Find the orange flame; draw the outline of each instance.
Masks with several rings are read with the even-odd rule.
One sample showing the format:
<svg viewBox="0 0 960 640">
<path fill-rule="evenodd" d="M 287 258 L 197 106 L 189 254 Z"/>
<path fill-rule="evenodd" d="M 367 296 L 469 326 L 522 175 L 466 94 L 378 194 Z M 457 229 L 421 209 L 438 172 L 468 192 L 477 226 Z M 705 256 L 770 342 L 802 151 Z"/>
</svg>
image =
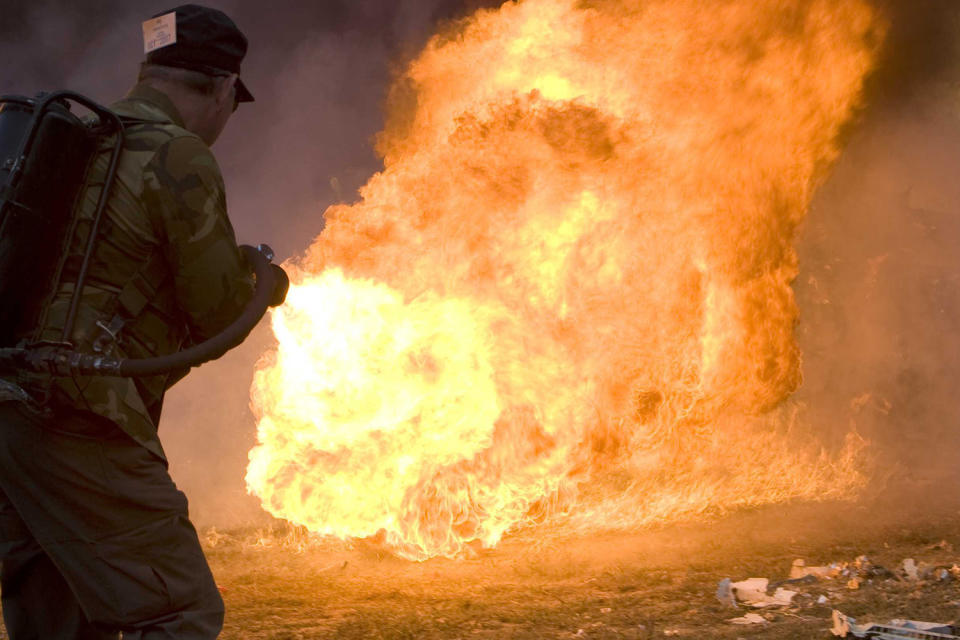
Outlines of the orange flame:
<svg viewBox="0 0 960 640">
<path fill-rule="evenodd" d="M 386 167 L 362 188 L 360 204 L 328 208 L 326 229 L 296 266 L 288 302 L 271 316 L 279 346 L 260 363 L 252 391 L 260 442 L 250 453 L 247 484 L 269 512 L 320 533 L 346 538 L 380 534 L 404 557 L 453 556 L 474 540 L 491 547 L 513 526 L 560 513 L 578 530 L 628 527 L 692 513 L 793 499 L 848 495 L 865 480 L 856 470 L 857 440 L 831 455 L 798 433 L 802 421 L 785 400 L 800 382 L 799 354 L 792 332 L 798 315 L 790 284 L 798 269 L 791 241 L 816 185 L 837 153 L 836 132 L 851 117 L 883 27 L 863 0 L 725 1 L 705 5 L 697 0 L 524 0 L 477 14 L 452 33 L 435 37 L 394 87 L 388 125 L 377 143 Z"/>
</svg>

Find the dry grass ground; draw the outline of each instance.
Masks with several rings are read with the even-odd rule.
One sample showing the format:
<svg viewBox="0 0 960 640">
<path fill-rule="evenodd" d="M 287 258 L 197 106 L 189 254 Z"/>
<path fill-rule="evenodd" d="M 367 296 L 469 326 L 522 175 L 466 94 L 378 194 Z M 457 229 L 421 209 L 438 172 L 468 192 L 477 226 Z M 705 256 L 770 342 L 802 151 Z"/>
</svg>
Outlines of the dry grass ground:
<svg viewBox="0 0 960 640">
<path fill-rule="evenodd" d="M 228 608 L 223 640 L 390 639 L 649 639 L 668 637 L 706 639 L 829 639 L 831 610 L 836 608 L 862 622 L 907 618 L 951 623 L 960 616 L 960 581 L 874 579 L 851 591 L 844 580 L 823 580 L 796 588 L 802 592 L 791 608 L 763 610 L 766 623 L 741 627 L 728 621 L 749 611 L 724 605 L 714 597 L 719 580 L 766 576 L 772 583 L 787 577 L 793 559 L 804 558 L 811 565 L 848 561 L 865 554 L 876 564 L 895 570 L 906 557 L 932 565 L 960 564 L 960 499 L 945 496 L 950 487 L 936 487 L 903 500 L 856 505 L 839 504 L 782 506 L 742 512 L 717 520 L 631 533 L 572 539 L 539 530 L 512 535 L 500 547 L 457 560 L 435 559 L 421 564 L 400 560 L 368 543 L 347 545 L 310 541 L 301 534 L 278 527 L 268 530 L 204 531 L 207 553 Z"/>
<path fill-rule="evenodd" d="M 829 638 L 830 616 L 834 607 L 861 620 L 884 621 L 898 617 L 948 622 L 959 617 L 960 581 L 873 580 L 852 591 L 842 579 L 801 586 L 796 607 L 762 612 L 769 622 L 751 626 L 737 626 L 728 621 L 748 611 L 723 605 L 715 597 L 718 580 L 768 576 L 772 582 L 786 578 L 794 558 L 804 558 L 809 565 L 848 561 L 865 554 L 875 563 L 895 570 L 907 556 L 931 564 L 960 563 L 960 502 L 939 500 L 935 509 L 917 501 L 864 505 L 797 505 L 742 512 L 715 522 L 683 525 L 637 533 L 570 539 L 535 530 L 512 536 L 496 549 L 458 560 L 435 559 L 421 564 L 399 560 L 370 545 L 301 544 L 304 540 L 277 532 L 259 536 L 249 530 L 209 536 L 208 555 L 228 608 L 225 639 L 297 639 L 320 638 L 369 639 L 509 638 L 524 639 L 583 638 L 591 639 L 706 638 Z M 958 548 L 929 548 L 943 539 Z"/>
</svg>

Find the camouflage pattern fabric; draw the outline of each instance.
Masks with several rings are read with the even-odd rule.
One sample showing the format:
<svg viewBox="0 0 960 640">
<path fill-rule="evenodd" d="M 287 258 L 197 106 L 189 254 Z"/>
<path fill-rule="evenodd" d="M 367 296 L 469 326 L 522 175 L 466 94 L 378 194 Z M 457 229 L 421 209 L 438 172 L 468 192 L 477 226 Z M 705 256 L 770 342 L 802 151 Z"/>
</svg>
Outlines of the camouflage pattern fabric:
<svg viewBox="0 0 960 640">
<path fill-rule="evenodd" d="M 118 293 L 148 264 L 159 265 L 154 274 L 155 286 L 142 291 L 144 308 L 122 328 L 112 353 L 120 357 L 141 358 L 172 353 L 215 335 L 237 317 L 252 294 L 252 278 L 238 247 L 227 213 L 223 180 L 211 151 L 199 137 L 183 128 L 181 116 L 165 94 L 141 83 L 111 108 L 117 114 L 142 121 L 128 127 L 116 180 L 105 211 L 71 340 L 78 349 L 89 352 L 102 332 L 97 323 L 107 324 L 118 311 Z M 21 374 L 16 382 L 34 396 L 48 394 L 54 404 L 89 411 L 111 420 L 161 459 L 166 459 L 156 432 L 165 391 L 187 372 L 183 371 L 146 378 L 90 377 L 46 378 L 33 374 Z M 80 205 L 80 217 L 61 284 L 42 323 L 40 339 L 59 341 L 108 162 L 110 148 L 108 139 L 93 166 Z"/>
</svg>

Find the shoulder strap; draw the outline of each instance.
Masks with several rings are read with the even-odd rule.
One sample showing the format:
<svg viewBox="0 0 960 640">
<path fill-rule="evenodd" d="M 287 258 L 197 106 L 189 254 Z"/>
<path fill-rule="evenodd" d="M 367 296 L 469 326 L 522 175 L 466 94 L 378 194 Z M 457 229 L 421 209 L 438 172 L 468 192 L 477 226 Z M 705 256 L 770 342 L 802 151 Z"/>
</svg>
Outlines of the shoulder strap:
<svg viewBox="0 0 960 640">
<path fill-rule="evenodd" d="M 110 353 L 116 345 L 120 333 L 126 324 L 138 318 L 146 307 L 155 296 L 169 273 L 162 252 L 157 250 L 131 277 L 124 285 L 111 303 L 107 307 L 103 318 L 95 323 L 100 330 L 92 345 L 94 351 L 98 353 Z M 141 125 L 162 124 L 156 120 L 152 120 L 117 114 L 125 129 Z"/>
<path fill-rule="evenodd" d="M 119 118 L 123 126 L 126 128 L 133 126 L 148 124 L 158 124 L 158 121 L 145 119 L 141 118 L 137 118 L 132 116 L 118 115 Z"/>
<path fill-rule="evenodd" d="M 101 320 L 96 323 L 100 331 L 93 344 L 93 350 L 98 353 L 109 353 L 116 344 L 119 333 L 127 323 L 137 318 L 155 296 L 169 273 L 162 253 L 157 249 L 146 263 L 141 266 L 125 284 L 118 293 L 113 304 L 113 314 L 108 322 Z"/>
</svg>

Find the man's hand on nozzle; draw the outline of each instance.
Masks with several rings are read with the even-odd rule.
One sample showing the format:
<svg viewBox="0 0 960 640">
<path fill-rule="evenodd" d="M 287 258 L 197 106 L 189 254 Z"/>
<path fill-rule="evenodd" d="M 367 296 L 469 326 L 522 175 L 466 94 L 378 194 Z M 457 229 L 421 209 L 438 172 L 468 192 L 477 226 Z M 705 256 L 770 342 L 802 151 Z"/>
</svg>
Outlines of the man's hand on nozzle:
<svg viewBox="0 0 960 640">
<path fill-rule="evenodd" d="M 271 264 L 275 280 L 273 292 L 270 304 L 271 308 L 281 305 L 285 300 L 290 284 L 288 275 L 279 265 Z"/>
</svg>

